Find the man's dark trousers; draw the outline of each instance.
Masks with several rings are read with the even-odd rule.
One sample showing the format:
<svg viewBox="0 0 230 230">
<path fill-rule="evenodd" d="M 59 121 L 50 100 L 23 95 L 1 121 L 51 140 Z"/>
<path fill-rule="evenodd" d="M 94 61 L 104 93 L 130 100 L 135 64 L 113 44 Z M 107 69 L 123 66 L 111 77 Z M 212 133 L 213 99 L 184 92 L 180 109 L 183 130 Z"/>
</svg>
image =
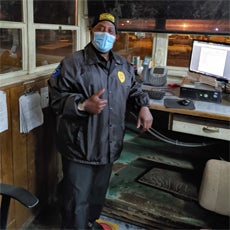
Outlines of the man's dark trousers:
<svg viewBox="0 0 230 230">
<path fill-rule="evenodd" d="M 109 184 L 109 181 L 112 170 L 112 164 L 100 165 L 95 165 L 83 164 L 71 161 L 63 157 L 62 158 L 63 175 L 63 179 L 60 185 L 59 193 L 60 199 L 61 210 L 62 220 L 62 229 L 76 229 L 78 230 L 87 228 L 89 222 L 93 223 L 97 219 L 99 218 L 103 207 L 107 189 Z"/>
</svg>

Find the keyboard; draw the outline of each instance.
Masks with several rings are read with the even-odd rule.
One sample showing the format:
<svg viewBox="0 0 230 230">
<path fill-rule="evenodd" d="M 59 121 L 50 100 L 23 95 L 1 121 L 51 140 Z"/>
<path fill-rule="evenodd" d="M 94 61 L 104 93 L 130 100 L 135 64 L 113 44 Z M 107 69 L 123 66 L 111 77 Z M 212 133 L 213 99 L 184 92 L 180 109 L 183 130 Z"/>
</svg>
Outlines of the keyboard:
<svg viewBox="0 0 230 230">
<path fill-rule="evenodd" d="M 164 91 L 154 90 L 148 90 L 144 89 L 143 91 L 147 93 L 148 93 L 149 98 L 151 99 L 160 100 L 165 96 L 165 92 Z"/>
</svg>

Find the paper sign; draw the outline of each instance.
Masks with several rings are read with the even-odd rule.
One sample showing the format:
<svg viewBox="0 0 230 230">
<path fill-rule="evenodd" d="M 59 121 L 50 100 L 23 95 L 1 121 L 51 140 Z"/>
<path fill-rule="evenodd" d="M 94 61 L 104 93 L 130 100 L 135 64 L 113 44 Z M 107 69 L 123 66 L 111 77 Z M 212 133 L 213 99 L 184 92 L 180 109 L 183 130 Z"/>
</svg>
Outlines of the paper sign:
<svg viewBox="0 0 230 230">
<path fill-rule="evenodd" d="M 48 107 L 49 103 L 49 96 L 48 87 L 44 87 L 40 89 L 41 101 L 41 107 L 44 108 Z"/>
<path fill-rule="evenodd" d="M 2 132 L 8 129 L 8 114 L 7 109 L 6 94 L 4 91 L 0 91 L 0 132 Z"/>
</svg>

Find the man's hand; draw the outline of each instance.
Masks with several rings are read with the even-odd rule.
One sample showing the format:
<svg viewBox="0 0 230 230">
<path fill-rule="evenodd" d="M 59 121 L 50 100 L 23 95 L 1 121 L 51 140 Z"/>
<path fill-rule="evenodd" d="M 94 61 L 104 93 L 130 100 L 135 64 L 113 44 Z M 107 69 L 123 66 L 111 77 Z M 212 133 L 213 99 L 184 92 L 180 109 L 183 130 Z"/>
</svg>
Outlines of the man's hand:
<svg viewBox="0 0 230 230">
<path fill-rule="evenodd" d="M 101 112 L 107 104 L 107 100 L 99 98 L 104 93 L 105 89 L 100 89 L 90 97 L 84 101 L 84 111 L 85 111 L 92 114 L 97 114 L 101 113 Z"/>
<path fill-rule="evenodd" d="M 144 132 L 148 130 L 152 126 L 153 118 L 151 113 L 148 107 L 144 106 L 145 107 L 141 107 L 141 108 L 138 115 L 137 124 L 137 128 L 140 128 L 142 125 L 141 131 Z"/>
</svg>

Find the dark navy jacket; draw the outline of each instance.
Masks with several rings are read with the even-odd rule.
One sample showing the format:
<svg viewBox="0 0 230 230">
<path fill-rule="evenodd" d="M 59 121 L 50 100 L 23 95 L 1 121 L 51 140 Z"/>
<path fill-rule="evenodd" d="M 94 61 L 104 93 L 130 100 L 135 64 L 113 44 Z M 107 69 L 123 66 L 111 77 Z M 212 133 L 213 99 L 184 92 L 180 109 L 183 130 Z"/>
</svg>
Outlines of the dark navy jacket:
<svg viewBox="0 0 230 230">
<path fill-rule="evenodd" d="M 141 106 L 145 106 L 149 104 L 149 98 L 141 89 L 141 85 L 135 81 L 134 73 L 132 65 L 124 58 L 112 52 L 112 61 L 110 70 L 106 71 L 103 67 L 91 43 L 86 46 L 84 50 L 77 51 L 64 59 L 56 71 L 49 79 L 50 104 L 57 116 L 57 147 L 59 152 L 65 157 L 71 160 L 88 164 L 96 164 L 100 165 L 114 162 L 119 157 L 122 150 L 125 127 L 125 117 L 127 105 L 132 109 L 138 112 Z M 108 104 L 100 114 L 90 114 L 86 112 L 78 110 L 77 106 L 79 102 L 82 102 L 103 87 L 105 91 L 101 97 L 108 100 Z"/>
</svg>

